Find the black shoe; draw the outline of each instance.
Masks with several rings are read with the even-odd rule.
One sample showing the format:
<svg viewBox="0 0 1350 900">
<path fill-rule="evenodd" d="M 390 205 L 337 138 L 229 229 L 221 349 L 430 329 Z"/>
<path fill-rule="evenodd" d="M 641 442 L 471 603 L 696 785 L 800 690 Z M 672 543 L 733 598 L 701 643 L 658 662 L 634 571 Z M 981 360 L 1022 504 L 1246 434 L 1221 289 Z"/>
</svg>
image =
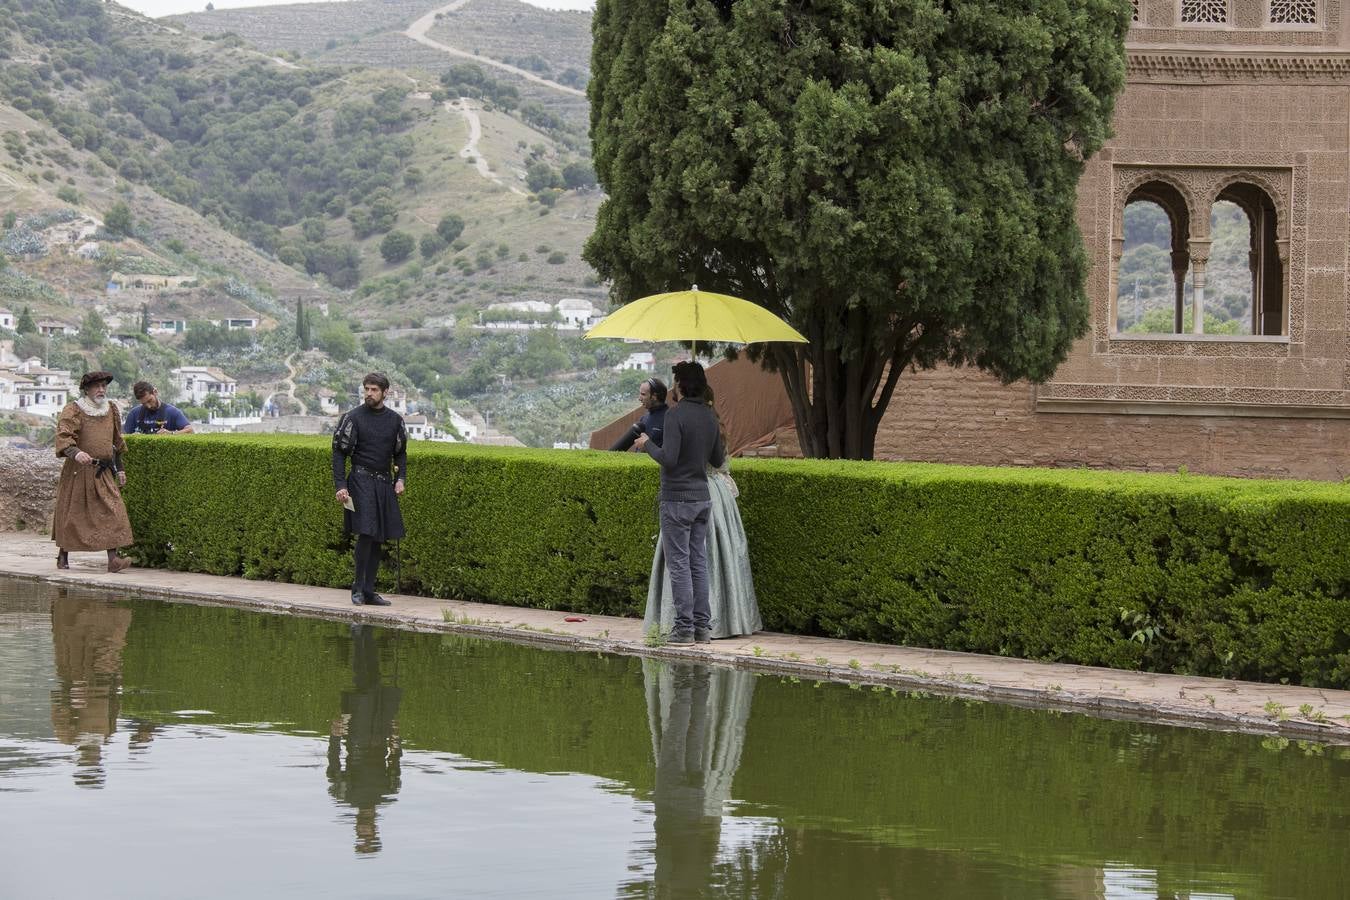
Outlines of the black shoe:
<svg viewBox="0 0 1350 900">
<path fill-rule="evenodd" d="M 694 633 L 694 639 L 696 643 L 705 643 L 710 644 L 712 640 L 712 630 L 709 628 L 695 628 Z"/>
<path fill-rule="evenodd" d="M 391 601 L 387 600 L 377 593 L 372 592 L 366 597 L 365 601 L 366 605 L 385 606 L 391 605 Z"/>
<path fill-rule="evenodd" d="M 351 593 L 351 600 L 354 605 L 364 605 L 365 601 L 363 593 L 359 590 L 353 590 Z"/>
<path fill-rule="evenodd" d="M 673 631 L 667 636 L 666 643 L 670 645 L 692 645 L 694 642 L 694 635 L 692 631 Z"/>
</svg>

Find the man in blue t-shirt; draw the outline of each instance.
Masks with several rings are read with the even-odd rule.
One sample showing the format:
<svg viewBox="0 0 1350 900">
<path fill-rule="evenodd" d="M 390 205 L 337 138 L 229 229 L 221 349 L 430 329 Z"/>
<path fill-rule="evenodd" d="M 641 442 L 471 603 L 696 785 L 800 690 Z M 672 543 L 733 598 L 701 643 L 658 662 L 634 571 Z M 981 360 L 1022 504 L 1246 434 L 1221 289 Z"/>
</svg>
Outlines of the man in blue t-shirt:
<svg viewBox="0 0 1350 900">
<path fill-rule="evenodd" d="M 138 403 L 128 414 L 123 425 L 123 433 L 162 434 L 193 433 L 193 429 L 185 415 L 175 406 L 160 401 L 156 388 L 148 381 L 138 381 L 133 386 L 133 394 Z"/>
<path fill-rule="evenodd" d="M 609 449 L 613 451 L 627 451 L 632 447 L 640 435 L 646 434 L 650 441 L 659 448 L 663 442 L 665 417 L 668 409 L 666 402 L 668 390 L 665 384 L 658 378 L 648 378 L 641 383 L 638 394 L 638 400 L 645 412 Z"/>
</svg>

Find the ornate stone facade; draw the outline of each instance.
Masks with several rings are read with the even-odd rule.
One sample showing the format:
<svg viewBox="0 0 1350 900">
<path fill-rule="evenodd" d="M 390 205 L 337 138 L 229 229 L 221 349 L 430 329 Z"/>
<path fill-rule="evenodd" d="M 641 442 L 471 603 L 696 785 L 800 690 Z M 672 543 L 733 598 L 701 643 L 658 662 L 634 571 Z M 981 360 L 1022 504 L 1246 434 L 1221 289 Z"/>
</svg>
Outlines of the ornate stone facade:
<svg viewBox="0 0 1350 900">
<path fill-rule="evenodd" d="M 1093 264 L 1087 287 L 1092 327 L 1048 384 L 1003 386 L 976 373 L 946 371 L 905 377 L 878 436 L 877 456 L 959 462 L 1104 466 L 1134 469 L 1188 469 L 1225 474 L 1339 478 L 1350 476 L 1350 140 L 1350 27 L 1342 25 L 1342 0 L 1138 0 L 1127 46 L 1127 88 L 1117 104 L 1113 139 L 1087 166 L 1079 188 L 1079 222 Z M 1124 234 L 1122 215 L 1127 204 L 1143 200 L 1161 205 L 1173 226 L 1172 262 L 1177 292 L 1176 326 L 1168 334 L 1126 334 L 1117 332 L 1116 280 Z M 1203 310 L 1211 208 L 1220 200 L 1237 204 L 1251 219 L 1253 288 L 1252 334 L 1205 335 L 1203 314 L 1183 333 L 1181 299 Z"/>
</svg>

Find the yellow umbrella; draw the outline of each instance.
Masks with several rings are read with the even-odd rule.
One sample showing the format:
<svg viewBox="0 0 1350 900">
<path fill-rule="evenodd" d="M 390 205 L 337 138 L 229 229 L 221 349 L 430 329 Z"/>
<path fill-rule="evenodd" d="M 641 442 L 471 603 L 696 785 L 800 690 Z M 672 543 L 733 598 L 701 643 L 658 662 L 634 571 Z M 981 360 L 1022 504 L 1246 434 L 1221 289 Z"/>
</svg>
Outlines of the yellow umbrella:
<svg viewBox="0 0 1350 900">
<path fill-rule="evenodd" d="M 652 295 L 629 303 L 605 318 L 586 333 L 584 338 L 627 338 L 651 341 L 693 341 L 739 343 L 778 341 L 806 343 L 807 339 L 782 320 L 764 308 L 745 300 L 727 295 L 701 291 L 694 285 L 691 290 Z"/>
</svg>

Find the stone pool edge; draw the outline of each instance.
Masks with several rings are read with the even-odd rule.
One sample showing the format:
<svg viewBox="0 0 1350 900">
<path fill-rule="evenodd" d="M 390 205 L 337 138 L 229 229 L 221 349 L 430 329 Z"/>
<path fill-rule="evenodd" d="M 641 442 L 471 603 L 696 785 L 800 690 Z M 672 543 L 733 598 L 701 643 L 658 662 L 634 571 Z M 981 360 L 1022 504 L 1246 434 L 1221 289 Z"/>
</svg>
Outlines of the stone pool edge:
<svg viewBox="0 0 1350 900">
<path fill-rule="evenodd" d="M 0 576 L 103 592 L 349 622 L 363 622 L 410 631 L 460 634 L 564 650 L 611 653 L 723 665 L 795 679 L 844 683 L 869 688 L 1000 703 L 1030 708 L 1084 713 L 1109 718 L 1266 735 L 1350 746 L 1350 691 L 1137 672 L 773 633 L 719 641 L 704 649 L 646 645 L 639 620 L 585 615 L 580 622 L 565 622 L 568 612 L 393 595 L 394 607 L 352 607 L 345 591 L 277 582 L 136 568 L 115 576 L 73 562 L 71 570 L 49 570 L 49 540 L 35 535 L 0 534 Z M 1299 714 L 1305 703 L 1321 721 Z"/>
</svg>

